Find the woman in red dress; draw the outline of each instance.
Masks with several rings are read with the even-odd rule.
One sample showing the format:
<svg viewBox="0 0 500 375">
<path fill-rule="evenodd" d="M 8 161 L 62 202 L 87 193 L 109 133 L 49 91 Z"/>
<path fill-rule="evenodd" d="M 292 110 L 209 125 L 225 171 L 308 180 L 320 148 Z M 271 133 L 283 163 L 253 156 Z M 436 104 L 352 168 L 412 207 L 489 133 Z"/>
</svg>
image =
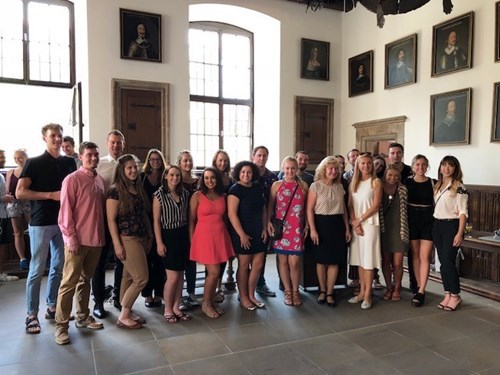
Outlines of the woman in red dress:
<svg viewBox="0 0 500 375">
<path fill-rule="evenodd" d="M 224 186 L 220 173 L 214 168 L 206 168 L 203 172 L 200 182 L 200 190 L 195 192 L 190 201 L 189 230 L 191 241 L 190 260 L 205 264 L 206 272 L 202 310 L 209 318 L 218 318 L 223 314 L 223 310 L 214 306 L 214 298 L 220 271 L 220 264 L 227 261 L 234 254 L 231 242 L 224 219 L 226 215 L 226 201 L 224 191 Z"/>
</svg>

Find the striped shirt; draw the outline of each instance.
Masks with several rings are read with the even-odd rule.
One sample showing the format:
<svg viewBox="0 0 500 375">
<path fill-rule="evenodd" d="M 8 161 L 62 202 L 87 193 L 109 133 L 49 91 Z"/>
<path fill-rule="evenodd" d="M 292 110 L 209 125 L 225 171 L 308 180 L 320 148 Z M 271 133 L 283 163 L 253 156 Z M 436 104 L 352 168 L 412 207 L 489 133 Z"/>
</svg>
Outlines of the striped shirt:
<svg viewBox="0 0 500 375">
<path fill-rule="evenodd" d="M 159 201 L 161 209 L 161 225 L 163 229 L 175 229 L 187 225 L 188 221 L 189 198 L 190 194 L 185 188 L 180 198 L 180 202 L 175 201 L 170 193 L 165 191 L 164 187 L 162 186 L 153 194 Z"/>
</svg>

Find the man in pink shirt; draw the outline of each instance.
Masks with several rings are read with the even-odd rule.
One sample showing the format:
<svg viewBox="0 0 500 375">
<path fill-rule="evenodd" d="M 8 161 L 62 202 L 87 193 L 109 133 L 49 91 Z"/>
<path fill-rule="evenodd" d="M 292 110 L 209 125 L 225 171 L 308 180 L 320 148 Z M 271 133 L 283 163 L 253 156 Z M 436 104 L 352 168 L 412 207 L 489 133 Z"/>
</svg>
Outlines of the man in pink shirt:
<svg viewBox="0 0 500 375">
<path fill-rule="evenodd" d="M 104 231 L 104 218 L 105 184 L 103 179 L 96 171 L 99 161 L 99 150 L 97 144 L 90 142 L 83 142 L 79 149 L 79 158 L 83 165 L 64 179 L 61 190 L 61 206 L 58 218 L 58 224 L 62 233 L 64 244 L 65 259 L 61 284 L 59 289 L 55 317 L 56 323 L 55 342 L 60 345 L 68 344 L 70 340 L 68 333 L 68 329 L 73 300 L 76 291 L 76 320 L 75 324 L 77 328 L 86 328 L 94 330 L 103 328 L 103 324 L 97 321 L 90 314 L 89 304 L 90 292 L 90 282 L 101 254 L 102 248 L 105 242 Z"/>
</svg>

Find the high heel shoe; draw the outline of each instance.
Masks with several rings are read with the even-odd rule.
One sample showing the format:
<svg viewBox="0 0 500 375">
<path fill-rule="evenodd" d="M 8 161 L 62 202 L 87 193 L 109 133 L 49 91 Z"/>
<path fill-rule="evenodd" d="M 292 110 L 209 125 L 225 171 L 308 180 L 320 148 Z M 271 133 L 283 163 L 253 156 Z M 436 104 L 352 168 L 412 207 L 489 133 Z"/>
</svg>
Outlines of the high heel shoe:
<svg viewBox="0 0 500 375">
<path fill-rule="evenodd" d="M 383 299 L 387 301 L 387 300 L 391 300 L 393 292 L 392 288 L 387 288 L 386 291 L 383 296 Z"/>
<path fill-rule="evenodd" d="M 395 288 L 393 292 L 392 291 L 392 295 L 391 300 L 395 302 L 400 301 L 401 298 L 400 293 L 400 288 Z"/>
<path fill-rule="evenodd" d="M 298 306 L 302 305 L 302 303 L 299 291 L 293 291 L 292 294 L 293 304 L 294 306 Z"/>
<path fill-rule="evenodd" d="M 292 306 L 293 305 L 292 292 L 290 291 L 285 291 L 284 294 L 284 304 L 288 306 Z"/>
<path fill-rule="evenodd" d="M 451 293 L 449 292 L 445 292 L 445 294 L 444 298 L 437 306 L 437 308 L 442 309 L 444 309 L 447 305 L 448 304 L 451 297 Z"/>
<path fill-rule="evenodd" d="M 317 299 L 317 303 L 320 304 L 324 304 L 326 301 L 326 292 L 324 291 L 319 291 L 319 295 Z M 323 295 L 323 298 L 320 297 Z"/>
<path fill-rule="evenodd" d="M 455 311 L 461 307 L 462 301 L 461 297 L 458 295 L 451 295 L 450 299 L 447 305 L 443 308 L 445 311 L 449 311 L 451 312 Z M 454 303 L 451 302 L 453 301 Z"/>
<path fill-rule="evenodd" d="M 336 302 L 335 302 L 333 294 L 327 294 L 326 297 L 327 304 L 328 306 L 334 308 L 332 307 L 336 307 Z"/>
</svg>

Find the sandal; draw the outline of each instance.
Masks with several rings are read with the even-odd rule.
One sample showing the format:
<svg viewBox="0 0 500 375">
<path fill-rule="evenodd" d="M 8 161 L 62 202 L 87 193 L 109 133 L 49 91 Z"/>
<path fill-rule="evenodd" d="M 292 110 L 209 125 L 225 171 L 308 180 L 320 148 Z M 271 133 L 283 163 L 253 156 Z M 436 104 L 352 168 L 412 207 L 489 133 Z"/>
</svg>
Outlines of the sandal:
<svg viewBox="0 0 500 375">
<path fill-rule="evenodd" d="M 460 296 L 458 295 L 454 295 L 452 294 L 448 303 L 444 308 L 445 311 L 453 312 L 459 309 L 462 303 L 462 300 Z M 452 305 L 450 305 L 451 300 L 456 302 L 456 304 Z"/>
<path fill-rule="evenodd" d="M 418 292 L 413 296 L 412 303 L 415 307 L 420 307 L 424 304 L 425 298 L 425 294 Z"/>
<path fill-rule="evenodd" d="M 224 302 L 224 298 L 225 299 L 223 294 L 216 293 L 213 298 L 213 302 L 216 303 L 220 303 Z"/>
<path fill-rule="evenodd" d="M 447 305 L 451 297 L 451 293 L 449 292 L 445 292 L 445 294 L 444 298 L 437 306 L 437 308 L 442 309 L 444 309 Z"/>
<path fill-rule="evenodd" d="M 130 325 L 129 325 L 125 323 L 119 319 L 118 318 L 116 324 L 118 328 L 133 329 L 138 329 L 142 328 L 142 325 L 140 323 L 136 322 L 134 324 Z"/>
<path fill-rule="evenodd" d="M 395 302 L 400 301 L 401 297 L 400 296 L 400 288 L 395 288 L 393 292 L 392 291 L 392 295 L 391 300 Z"/>
<path fill-rule="evenodd" d="M 326 292 L 324 291 L 319 291 L 319 295 L 317 299 L 317 303 L 320 304 L 324 304 L 326 301 Z M 324 295 L 324 298 L 321 298 L 322 295 Z"/>
<path fill-rule="evenodd" d="M 298 306 L 302 305 L 301 297 L 300 296 L 299 291 L 293 291 L 292 294 L 293 304 L 294 306 Z"/>
<path fill-rule="evenodd" d="M 226 312 L 223 309 L 216 306 L 214 306 L 214 308 L 219 315 L 221 316 Z"/>
<path fill-rule="evenodd" d="M 285 291 L 284 294 L 284 304 L 288 306 L 292 306 L 293 305 L 292 292 L 290 291 Z"/>
<path fill-rule="evenodd" d="M 179 314 L 174 314 L 176 317 L 178 321 L 189 321 L 193 318 L 190 315 L 182 312 Z"/>
<path fill-rule="evenodd" d="M 208 317 L 212 319 L 216 319 L 220 318 L 220 315 L 211 304 L 204 304 L 206 303 L 202 304 L 202 312 Z"/>
<path fill-rule="evenodd" d="M 178 318 L 177 315 L 173 314 L 165 314 L 164 317 L 165 321 L 170 324 L 174 324 L 178 322 Z"/>
<path fill-rule="evenodd" d="M 387 301 L 387 300 L 391 300 L 393 294 L 393 290 L 389 288 L 387 288 L 386 291 L 383 296 L 383 299 Z"/>
<path fill-rule="evenodd" d="M 336 307 L 336 303 L 334 299 L 334 295 L 332 294 L 327 294 L 326 297 L 327 305 L 330 307 Z"/>
<path fill-rule="evenodd" d="M 42 331 L 41 330 L 40 324 L 38 319 L 35 315 L 35 317 L 27 317 L 26 319 L 25 326 L 26 324 L 25 330 L 27 334 L 38 334 Z"/>
</svg>

